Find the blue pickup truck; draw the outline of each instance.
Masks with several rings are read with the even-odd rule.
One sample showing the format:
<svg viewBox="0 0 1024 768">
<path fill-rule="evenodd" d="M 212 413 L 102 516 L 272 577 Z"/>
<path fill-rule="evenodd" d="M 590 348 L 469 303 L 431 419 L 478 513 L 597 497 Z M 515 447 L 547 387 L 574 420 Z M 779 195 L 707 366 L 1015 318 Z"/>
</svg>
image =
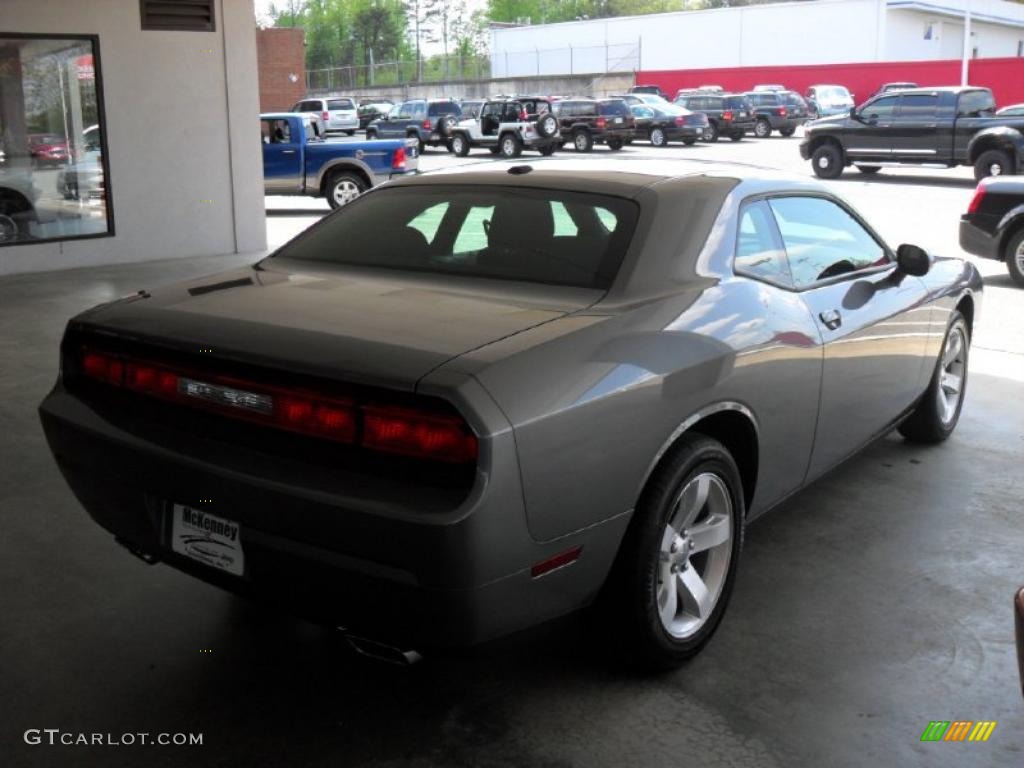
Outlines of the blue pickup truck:
<svg viewBox="0 0 1024 768">
<path fill-rule="evenodd" d="M 265 113 L 260 116 L 262 137 L 265 195 L 301 195 L 325 197 L 333 209 L 349 202 L 368 189 L 392 177 L 415 172 L 418 166 L 418 142 L 414 139 L 370 140 L 363 141 L 350 139 L 326 140 L 322 137 L 319 124 L 312 116 L 296 113 Z"/>
</svg>

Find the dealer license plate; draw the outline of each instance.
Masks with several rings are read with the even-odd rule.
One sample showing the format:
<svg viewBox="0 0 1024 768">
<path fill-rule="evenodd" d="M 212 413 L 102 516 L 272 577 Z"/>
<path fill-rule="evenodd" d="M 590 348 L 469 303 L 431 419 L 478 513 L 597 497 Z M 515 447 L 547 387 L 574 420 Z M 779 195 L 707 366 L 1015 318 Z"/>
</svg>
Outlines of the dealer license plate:
<svg viewBox="0 0 1024 768">
<path fill-rule="evenodd" d="M 240 524 L 202 510 L 179 504 L 172 504 L 171 544 L 173 551 L 217 569 L 239 576 L 244 574 L 244 556 L 240 539 Z"/>
</svg>

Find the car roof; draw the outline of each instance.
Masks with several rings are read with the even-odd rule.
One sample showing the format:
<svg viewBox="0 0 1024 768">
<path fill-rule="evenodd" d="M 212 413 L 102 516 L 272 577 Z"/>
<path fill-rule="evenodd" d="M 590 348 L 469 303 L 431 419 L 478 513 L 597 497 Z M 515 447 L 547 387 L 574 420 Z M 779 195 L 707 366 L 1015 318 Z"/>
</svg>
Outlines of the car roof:
<svg viewBox="0 0 1024 768">
<path fill-rule="evenodd" d="M 393 180 L 388 186 L 471 185 L 532 187 L 633 197 L 649 187 L 668 181 L 684 184 L 689 180 L 696 181 L 711 178 L 730 179 L 753 186 L 752 192 L 791 189 L 828 191 L 821 183 L 807 177 L 790 174 L 772 168 L 742 163 L 694 159 L 636 158 L 603 158 L 599 156 L 583 158 L 540 158 L 524 163 L 522 159 L 503 161 L 486 160 Z"/>
</svg>

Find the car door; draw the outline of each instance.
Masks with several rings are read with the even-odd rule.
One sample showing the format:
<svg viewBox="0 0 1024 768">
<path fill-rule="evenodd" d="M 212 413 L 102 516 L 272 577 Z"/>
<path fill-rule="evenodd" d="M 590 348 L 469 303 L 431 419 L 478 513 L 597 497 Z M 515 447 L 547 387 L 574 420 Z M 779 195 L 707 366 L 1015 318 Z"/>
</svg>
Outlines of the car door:
<svg viewBox="0 0 1024 768">
<path fill-rule="evenodd" d="M 261 129 L 265 193 L 270 194 L 293 194 L 301 192 L 303 179 L 302 168 L 302 137 L 292 135 L 290 122 L 286 119 L 261 119 Z"/>
<path fill-rule="evenodd" d="M 930 327 L 930 313 L 925 285 L 920 279 L 897 272 L 894 257 L 878 236 L 838 200 L 825 196 L 776 196 L 769 200 L 784 245 L 794 285 L 817 323 L 825 347 L 818 421 L 808 479 L 822 473 L 879 434 L 911 405 L 924 388 L 926 344 Z"/>
<path fill-rule="evenodd" d="M 399 104 L 392 108 L 388 115 L 387 119 L 381 122 L 378 127 L 378 135 L 382 138 L 393 138 L 399 136 L 404 136 L 404 126 L 407 121 L 410 107 L 408 102 Z"/>
<path fill-rule="evenodd" d="M 892 147 L 892 159 L 905 162 L 926 162 L 937 155 L 938 141 L 938 121 L 939 93 L 905 93 L 900 96 L 897 110 L 892 119 L 889 134 Z"/>
<path fill-rule="evenodd" d="M 856 118 L 849 121 L 849 129 L 844 133 L 843 140 L 846 153 L 854 161 L 863 160 L 886 161 L 891 159 L 892 151 L 891 129 L 899 98 L 898 94 L 879 98 L 867 103 L 857 114 Z"/>
</svg>

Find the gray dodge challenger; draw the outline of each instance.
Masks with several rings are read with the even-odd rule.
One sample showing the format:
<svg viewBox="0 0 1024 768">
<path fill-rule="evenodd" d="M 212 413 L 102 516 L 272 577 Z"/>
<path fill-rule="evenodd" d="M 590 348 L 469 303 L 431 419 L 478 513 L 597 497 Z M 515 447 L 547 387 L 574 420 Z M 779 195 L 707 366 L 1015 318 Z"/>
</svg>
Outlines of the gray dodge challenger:
<svg viewBox="0 0 1024 768">
<path fill-rule="evenodd" d="M 88 513 L 135 555 L 343 629 L 360 651 L 401 662 L 423 649 L 474 644 L 592 606 L 623 653 L 650 666 L 671 667 L 696 653 L 716 631 L 735 583 L 745 525 L 892 428 L 917 443 L 949 438 L 959 419 L 982 283 L 972 264 L 905 245 L 893 250 L 852 207 L 819 183 L 749 167 L 697 163 L 550 159 L 528 164 L 488 163 L 393 182 L 360 197 L 251 267 L 138 294 L 86 311 L 69 322 L 62 344 L 60 378 L 39 408 L 46 437 L 63 475 Z"/>
</svg>

